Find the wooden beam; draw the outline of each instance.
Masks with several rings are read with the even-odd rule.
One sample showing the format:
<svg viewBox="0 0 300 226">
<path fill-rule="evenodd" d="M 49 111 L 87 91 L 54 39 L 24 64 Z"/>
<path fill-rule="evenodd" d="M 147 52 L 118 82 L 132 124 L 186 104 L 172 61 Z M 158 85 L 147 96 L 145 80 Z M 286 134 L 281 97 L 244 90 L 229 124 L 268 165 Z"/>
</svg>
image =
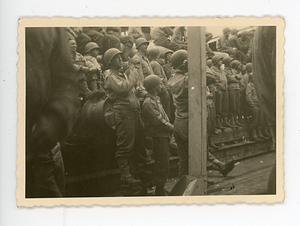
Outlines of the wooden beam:
<svg viewBox="0 0 300 226">
<path fill-rule="evenodd" d="M 188 27 L 188 53 L 189 99 L 189 175 L 198 178 L 203 178 L 204 184 L 200 187 L 206 187 L 206 180 L 207 174 L 206 170 L 207 150 L 206 110 L 206 52 L 205 31 L 205 27 L 198 27 Z M 200 191 L 201 194 L 205 194 L 205 191 Z"/>
</svg>

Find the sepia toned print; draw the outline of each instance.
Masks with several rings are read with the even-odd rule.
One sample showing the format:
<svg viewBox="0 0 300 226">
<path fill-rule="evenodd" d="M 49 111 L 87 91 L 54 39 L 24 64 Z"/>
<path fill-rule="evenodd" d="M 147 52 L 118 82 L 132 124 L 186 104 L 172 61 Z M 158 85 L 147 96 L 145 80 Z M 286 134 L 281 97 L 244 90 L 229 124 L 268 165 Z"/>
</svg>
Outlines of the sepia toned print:
<svg viewBox="0 0 300 226">
<path fill-rule="evenodd" d="M 284 201 L 283 180 L 283 67 L 284 21 L 280 18 L 238 18 L 178 19 L 163 18 L 119 19 L 24 18 L 19 21 L 18 106 L 18 169 L 17 206 L 85 205 L 160 204 L 235 202 L 280 202 Z"/>
</svg>

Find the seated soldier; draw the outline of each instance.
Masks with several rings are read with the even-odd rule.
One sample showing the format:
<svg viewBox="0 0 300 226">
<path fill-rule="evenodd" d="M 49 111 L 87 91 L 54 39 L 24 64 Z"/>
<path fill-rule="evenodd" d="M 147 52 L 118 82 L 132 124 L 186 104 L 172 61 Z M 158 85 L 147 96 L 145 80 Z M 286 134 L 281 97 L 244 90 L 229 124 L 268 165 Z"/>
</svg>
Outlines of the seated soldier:
<svg viewBox="0 0 300 226">
<path fill-rule="evenodd" d="M 86 75 L 92 71 L 88 66 L 90 63 L 86 61 L 80 53 L 76 52 L 77 46 L 76 41 L 72 39 L 70 39 L 69 42 L 71 54 L 71 56 L 75 70 L 76 71 L 78 76 L 77 81 L 78 86 L 80 90 L 80 95 L 87 99 L 93 93 L 88 87 L 86 80 L 87 80 L 87 76 Z"/>
<path fill-rule="evenodd" d="M 155 75 L 150 75 L 145 78 L 144 85 L 148 93 L 142 107 L 143 116 L 147 137 L 150 137 L 153 145 L 153 153 L 155 164 L 153 169 L 155 190 L 155 195 L 166 195 L 165 191 L 164 186 L 167 180 L 169 164 L 169 145 L 170 139 L 173 129 L 173 125 L 169 121 L 169 119 L 161 104 L 160 99 L 157 95 L 161 92 L 161 88 L 163 85 L 160 78 Z"/>
<path fill-rule="evenodd" d="M 173 32 L 171 28 L 169 27 L 153 27 L 151 30 L 151 37 L 153 38 L 154 42 L 154 44 L 158 46 L 162 46 L 166 48 L 173 50 L 171 51 L 176 51 L 182 48 L 186 48 L 183 46 L 182 45 L 170 40 L 169 38 L 173 35 Z"/>
<path fill-rule="evenodd" d="M 105 93 L 103 88 L 104 86 L 104 79 L 102 73 L 101 67 L 97 60 L 97 57 L 99 53 L 99 49 L 100 50 L 97 44 L 93 42 L 89 42 L 85 47 L 85 52 L 84 59 L 88 62 L 90 62 L 91 63 L 87 66 L 89 67 L 91 71 L 87 76 L 87 83 L 90 90 L 95 91 L 99 91 L 104 94 Z"/>
<path fill-rule="evenodd" d="M 230 30 L 229 28 L 224 28 L 223 31 L 223 36 L 219 36 L 221 37 L 217 40 L 216 47 L 219 52 L 223 52 L 228 54 L 232 57 L 233 57 L 237 49 L 231 46 L 229 38 Z"/>
<path fill-rule="evenodd" d="M 162 80 L 162 84 L 160 92 L 158 94 L 161 100 L 161 102 L 165 111 L 166 112 L 168 117 L 170 118 L 171 111 L 170 108 L 170 97 L 168 92 L 169 88 L 167 82 L 167 78 L 162 67 L 158 61 L 160 54 L 160 52 L 158 48 L 154 48 L 150 50 L 148 55 L 150 62 L 150 64 L 154 74 L 158 76 Z"/>
<path fill-rule="evenodd" d="M 184 26 L 179 26 L 181 27 L 176 27 L 174 31 L 174 35 L 173 33 L 171 40 L 179 44 L 182 48 L 187 49 L 187 42 L 186 38 L 187 39 L 185 34 L 186 30 Z"/>
<path fill-rule="evenodd" d="M 134 40 L 136 40 L 140 38 L 145 38 L 145 36 L 140 27 L 129 27 L 128 32 L 128 36 L 130 36 L 134 38 Z"/>
</svg>

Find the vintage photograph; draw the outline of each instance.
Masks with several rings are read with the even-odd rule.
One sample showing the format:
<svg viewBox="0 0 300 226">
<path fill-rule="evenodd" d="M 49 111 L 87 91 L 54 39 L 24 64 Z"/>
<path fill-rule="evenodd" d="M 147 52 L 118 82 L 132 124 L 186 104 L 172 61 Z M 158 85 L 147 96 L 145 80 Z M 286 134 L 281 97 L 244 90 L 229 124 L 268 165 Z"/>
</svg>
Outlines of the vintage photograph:
<svg viewBox="0 0 300 226">
<path fill-rule="evenodd" d="M 44 19 L 33 18 L 19 20 L 18 109 L 18 176 L 17 206 L 87 205 L 98 204 L 108 205 L 164 203 L 267 202 L 283 201 L 283 93 L 283 35 L 284 21 L 280 18 L 256 18 L 192 19 L 188 20 L 172 19 L 120 19 L 116 20 L 86 19 Z"/>
</svg>

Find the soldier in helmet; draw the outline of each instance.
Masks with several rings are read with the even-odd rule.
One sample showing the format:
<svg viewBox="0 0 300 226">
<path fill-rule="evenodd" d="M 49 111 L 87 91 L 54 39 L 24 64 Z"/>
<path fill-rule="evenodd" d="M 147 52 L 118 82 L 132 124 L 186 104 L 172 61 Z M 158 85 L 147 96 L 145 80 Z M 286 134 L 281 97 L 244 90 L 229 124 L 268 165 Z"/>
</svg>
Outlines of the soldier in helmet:
<svg viewBox="0 0 300 226">
<path fill-rule="evenodd" d="M 228 85 L 229 106 L 229 111 L 231 124 L 235 127 L 239 127 L 243 126 L 239 123 L 237 116 L 238 117 L 240 110 L 239 89 L 239 80 L 241 79 L 241 75 L 239 69 L 239 68 L 241 64 L 238 60 L 234 60 L 230 57 L 225 57 L 223 61 L 225 65 L 225 67 L 224 71 L 227 79 Z"/>
<path fill-rule="evenodd" d="M 155 195 L 166 195 L 164 188 L 167 178 L 168 173 L 169 157 L 169 147 L 170 137 L 173 130 L 173 126 L 170 122 L 168 117 L 161 104 L 160 99 L 157 95 L 161 92 L 161 88 L 163 85 L 160 78 L 155 75 L 149 75 L 146 79 L 145 77 L 144 85 L 148 93 L 142 107 L 143 116 L 147 137 L 150 137 L 153 143 L 153 148 L 155 164 L 153 171 L 154 177 L 154 184 L 156 187 L 155 191 Z"/>
<path fill-rule="evenodd" d="M 154 41 L 154 44 L 158 46 L 162 46 L 173 51 L 176 51 L 180 49 L 185 48 L 186 50 L 187 46 L 185 45 L 179 44 L 169 39 L 170 36 L 173 36 L 174 32 L 173 31 L 170 27 L 154 27 L 152 28 L 151 29 L 151 36 Z"/>
<path fill-rule="evenodd" d="M 254 84 L 253 83 L 253 76 L 251 73 L 249 76 L 249 82 L 246 88 L 246 100 L 251 112 L 252 118 L 252 120 L 250 124 L 250 130 L 251 128 L 250 135 L 251 139 L 255 141 L 259 141 L 268 140 L 269 138 L 262 135 L 261 131 L 262 127 L 263 123 L 264 125 L 263 118 L 264 116 L 262 111 L 259 106 L 259 101 Z"/>
<path fill-rule="evenodd" d="M 163 69 L 158 60 L 161 54 L 159 49 L 158 48 L 154 48 L 150 50 L 148 55 L 150 60 L 150 64 L 154 74 L 160 77 L 162 81 L 162 84 L 160 92 L 158 94 L 161 100 L 163 107 L 169 118 L 170 118 L 171 113 L 170 104 L 170 97 L 168 91 L 169 88 L 167 82 L 167 78 Z"/>
<path fill-rule="evenodd" d="M 138 51 L 133 57 L 132 60 L 134 62 L 139 62 L 139 71 L 138 69 L 139 75 L 138 87 L 137 89 L 139 92 L 139 96 L 142 97 L 143 97 L 145 89 L 143 83 L 144 85 L 144 79 L 149 75 L 153 74 L 153 71 L 149 60 L 147 56 L 148 52 L 147 47 L 148 49 L 149 42 L 144 38 L 140 38 L 136 40 L 136 47 Z"/>
<path fill-rule="evenodd" d="M 71 58 L 73 61 L 73 65 L 75 70 L 77 74 L 77 83 L 80 90 L 80 95 L 81 95 L 85 98 L 89 98 L 90 96 L 93 92 L 88 88 L 87 81 L 87 75 L 92 72 L 91 68 L 90 67 L 91 63 L 85 60 L 81 54 L 76 51 L 77 49 L 77 44 L 75 40 L 73 39 L 69 39 L 69 44 L 70 48 Z"/>
<path fill-rule="evenodd" d="M 89 89 L 91 89 L 93 91 L 99 90 L 102 92 L 104 92 L 103 88 L 104 86 L 104 79 L 103 79 L 101 67 L 97 60 L 97 56 L 98 56 L 100 50 L 99 46 L 95 43 L 94 42 L 90 42 L 86 44 L 85 48 L 85 52 L 84 59 L 89 62 L 90 62 L 89 67 L 91 71 L 87 77 L 87 82 Z"/>
<path fill-rule="evenodd" d="M 248 107 L 246 101 L 246 88 L 249 82 L 249 76 L 252 72 L 252 63 L 247 63 L 245 67 L 246 71 L 246 73 L 244 74 L 239 82 L 239 87 L 240 87 L 239 91 L 240 95 L 240 122 L 243 116 L 244 117 L 245 125 L 246 121 L 246 117 L 247 118 L 249 114 L 248 113 Z"/>
<path fill-rule="evenodd" d="M 215 98 L 216 110 L 217 118 L 217 122 L 216 126 L 218 129 L 225 130 L 224 126 L 225 127 L 232 128 L 234 127 L 228 122 L 228 107 L 229 109 L 228 102 L 228 90 L 227 79 L 225 74 L 221 67 L 223 63 L 223 58 L 220 56 L 214 56 L 212 59 L 213 66 L 211 69 L 216 79 L 215 85 L 216 89 Z M 222 118 L 223 120 L 223 125 L 222 122 Z"/>
<path fill-rule="evenodd" d="M 138 82 L 138 71 L 131 65 L 125 74 L 120 71 L 122 64 L 121 51 L 115 48 L 111 48 L 105 52 L 103 59 L 105 64 L 109 69 L 104 72 L 105 85 L 108 97 L 114 100 L 114 107 L 116 126 L 116 140 L 117 150 L 115 155 L 120 169 L 122 186 L 127 187 L 139 184 L 142 182 L 134 177 L 133 176 L 130 171 L 129 163 L 133 152 L 137 129 L 138 129 L 140 116 L 139 112 L 140 106 L 139 102 L 135 94 L 135 88 Z"/>
<path fill-rule="evenodd" d="M 174 129 L 173 133 L 178 147 L 179 165 L 179 176 L 188 175 L 188 73 L 188 64 L 187 59 L 188 55 L 186 50 L 177 50 L 171 57 L 171 62 L 174 70 L 172 76 L 169 80 L 168 83 L 173 95 L 174 104 L 176 109 L 175 116 Z"/>
<path fill-rule="evenodd" d="M 229 38 L 229 35 L 231 31 L 229 28 L 224 28 L 223 31 L 223 36 L 221 36 L 218 40 L 216 44 L 217 45 L 216 47 L 219 52 L 223 52 L 229 54 L 230 56 L 234 56 L 236 52 L 237 48 L 231 46 Z"/>
</svg>

